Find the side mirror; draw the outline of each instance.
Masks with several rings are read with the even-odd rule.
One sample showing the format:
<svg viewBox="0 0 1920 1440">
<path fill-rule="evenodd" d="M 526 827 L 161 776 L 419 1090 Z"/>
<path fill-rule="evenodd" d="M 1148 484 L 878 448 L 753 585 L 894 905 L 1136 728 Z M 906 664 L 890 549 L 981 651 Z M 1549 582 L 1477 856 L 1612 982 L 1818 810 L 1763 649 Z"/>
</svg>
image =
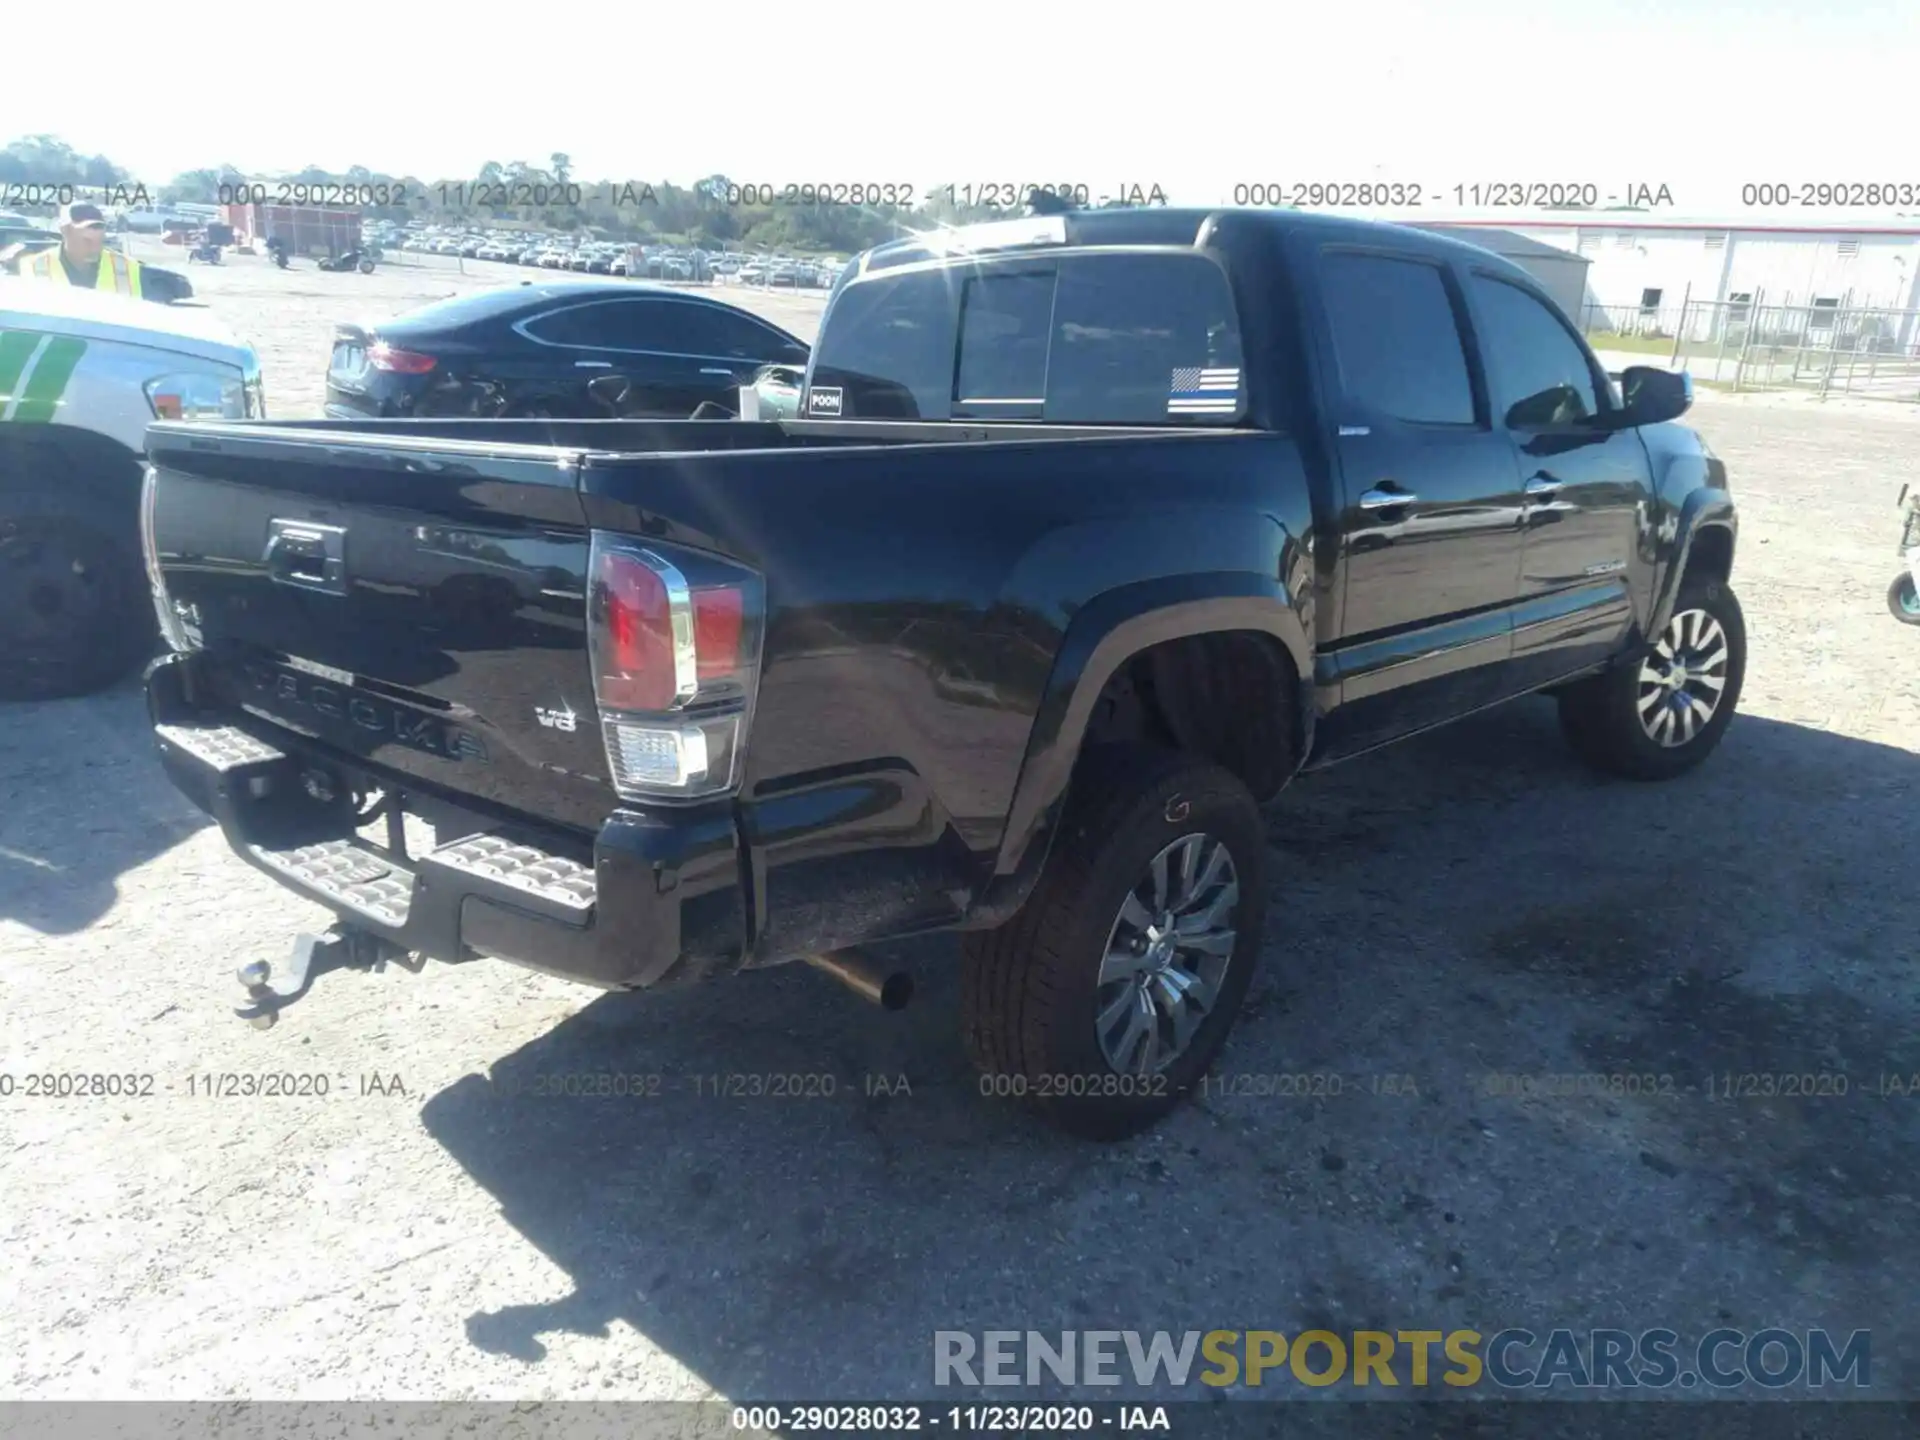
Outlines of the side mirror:
<svg viewBox="0 0 1920 1440">
<path fill-rule="evenodd" d="M 1647 366 L 1631 366 L 1621 372 L 1620 387 L 1624 405 L 1623 424 L 1630 426 L 1650 425 L 1675 420 L 1688 411 L 1693 401 L 1693 386 L 1689 373 Z"/>
<path fill-rule="evenodd" d="M 1505 423 L 1511 429 L 1532 430 L 1560 428 L 1581 423 L 1589 411 L 1578 390 L 1568 384 L 1549 387 L 1515 403 L 1506 414 Z"/>
</svg>

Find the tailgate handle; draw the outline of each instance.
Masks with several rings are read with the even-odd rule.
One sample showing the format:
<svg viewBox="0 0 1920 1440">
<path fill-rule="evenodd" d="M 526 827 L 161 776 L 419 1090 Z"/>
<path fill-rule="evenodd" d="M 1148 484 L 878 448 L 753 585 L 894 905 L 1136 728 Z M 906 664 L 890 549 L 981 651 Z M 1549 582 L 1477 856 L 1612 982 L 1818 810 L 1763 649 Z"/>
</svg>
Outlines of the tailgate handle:
<svg viewBox="0 0 1920 1440">
<path fill-rule="evenodd" d="M 344 559 L 345 528 L 296 520 L 272 519 L 262 561 L 273 582 L 345 596 L 347 587 Z"/>
</svg>

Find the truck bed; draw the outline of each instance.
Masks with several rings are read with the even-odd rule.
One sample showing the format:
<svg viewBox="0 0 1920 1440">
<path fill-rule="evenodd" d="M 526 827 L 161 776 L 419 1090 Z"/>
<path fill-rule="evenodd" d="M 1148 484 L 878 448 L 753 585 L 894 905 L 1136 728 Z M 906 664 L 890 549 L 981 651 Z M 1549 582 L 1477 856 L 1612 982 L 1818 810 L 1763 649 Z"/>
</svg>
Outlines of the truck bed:
<svg viewBox="0 0 1920 1440">
<path fill-rule="evenodd" d="M 727 558 L 765 578 L 766 629 L 742 786 L 728 813 L 752 869 L 752 950 L 766 959 L 830 945 L 854 908 L 865 930 L 952 923 L 991 876 L 1017 783 L 1067 629 L 1078 609 L 1115 588 L 1211 568 L 1272 587 L 1305 517 L 1269 513 L 1275 495 L 1306 496 L 1293 442 L 1262 432 L 857 422 L 452 421 L 155 424 L 147 446 L 154 469 L 150 535 L 172 605 L 197 636 L 200 699 L 284 750 L 299 742 L 426 796 L 553 833 L 552 849 L 586 845 L 623 807 L 610 779 L 586 643 L 589 539 L 596 529 Z M 294 576 L 272 573 L 267 544 L 275 529 L 328 537 Z"/>
</svg>

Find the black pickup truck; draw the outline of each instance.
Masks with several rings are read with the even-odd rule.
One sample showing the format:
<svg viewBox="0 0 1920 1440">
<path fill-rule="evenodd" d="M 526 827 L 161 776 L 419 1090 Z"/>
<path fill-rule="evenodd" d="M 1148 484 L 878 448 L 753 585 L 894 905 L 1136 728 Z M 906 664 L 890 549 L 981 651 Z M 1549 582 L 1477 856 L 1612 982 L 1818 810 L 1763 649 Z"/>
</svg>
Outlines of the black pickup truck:
<svg viewBox="0 0 1920 1440">
<path fill-rule="evenodd" d="M 1741 610 L 1729 585 L 1736 520 L 1722 463 L 1678 417 L 1691 400 L 1685 376 L 1634 368 L 1614 382 L 1527 275 L 1486 251 L 1423 231 L 1290 213 L 1154 209 L 1035 217 L 891 243 L 851 264 L 829 299 L 796 420 L 165 422 L 151 427 L 143 528 L 160 617 L 174 649 L 149 674 L 150 710 L 165 767 L 247 860 L 341 917 L 282 974 L 251 966 L 257 1024 L 332 958 L 496 956 L 607 988 L 642 988 L 803 959 L 892 1004 L 904 991 L 856 947 L 947 928 L 964 932 L 963 1038 L 981 1067 L 1070 1131 L 1114 1137 L 1147 1125 L 1194 1085 L 1223 1042 L 1255 965 L 1270 880 L 1259 806 L 1294 776 L 1527 692 L 1552 691 L 1576 752 L 1622 777 L 1668 779 L 1707 756 L 1734 715 L 1746 656 Z"/>
</svg>

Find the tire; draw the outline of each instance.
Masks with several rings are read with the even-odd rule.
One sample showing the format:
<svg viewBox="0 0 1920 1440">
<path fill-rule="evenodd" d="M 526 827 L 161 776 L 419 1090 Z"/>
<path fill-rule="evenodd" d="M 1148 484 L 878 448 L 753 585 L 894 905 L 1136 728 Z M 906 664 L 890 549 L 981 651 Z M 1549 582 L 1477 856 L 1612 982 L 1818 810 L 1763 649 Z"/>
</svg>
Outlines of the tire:
<svg viewBox="0 0 1920 1440">
<path fill-rule="evenodd" d="M 1920 625 L 1920 593 L 1916 592 L 1914 580 L 1910 572 L 1899 576 L 1891 583 L 1887 592 L 1887 602 L 1890 613 L 1904 624 Z"/>
<path fill-rule="evenodd" d="M 1734 715 L 1743 683 L 1747 652 L 1743 613 L 1731 588 L 1718 580 L 1683 582 L 1668 625 L 1657 640 L 1643 645 L 1624 663 L 1602 674 L 1568 687 L 1558 697 L 1563 731 L 1577 756 L 1602 773 L 1638 780 L 1666 780 L 1691 770 L 1715 750 Z M 1692 666 L 1676 673 L 1666 656 L 1677 649 L 1678 658 Z"/>
<path fill-rule="evenodd" d="M 121 678 L 154 649 L 158 631 L 139 555 L 96 525 L 29 491 L 9 496 L 0 512 L 0 700 L 46 700 L 94 693 Z"/>
<path fill-rule="evenodd" d="M 1260 949 L 1265 903 L 1265 831 L 1257 804 L 1241 781 L 1217 765 L 1176 752 L 1119 747 L 1087 760 L 1043 873 L 1023 908 L 999 930 L 962 935 L 962 1039 L 980 1074 L 983 1096 L 1019 1098 L 1056 1127 L 1085 1139 L 1118 1140 L 1142 1131 L 1175 1107 L 1196 1085 L 1223 1044 L 1246 992 Z M 1229 934 L 1212 933 L 1215 953 L 1135 951 L 1145 936 L 1122 915 L 1138 886 L 1150 891 L 1154 858 L 1204 836 L 1195 869 L 1212 865 L 1210 845 L 1222 847 L 1238 892 L 1229 896 L 1222 882 L 1196 891 L 1190 919 L 1197 923 L 1215 909 Z M 1212 1003 L 1181 1010 L 1195 1028 L 1169 1062 L 1119 1044 L 1135 1006 L 1156 1016 L 1150 1031 L 1163 1046 L 1179 1033 L 1169 1012 L 1147 1009 L 1144 999 L 1179 1006 L 1180 987 L 1216 960 L 1225 945 L 1224 970 L 1211 969 Z M 1143 971 L 1169 960 L 1187 972 L 1164 971 L 1158 986 L 1136 977 L 1100 983 L 1104 956 Z M 1121 1016 L 1102 1038 L 1095 1019 L 1102 1009 Z M 1116 1062 L 1108 1046 L 1121 1046 L 1126 1064 Z"/>
</svg>

